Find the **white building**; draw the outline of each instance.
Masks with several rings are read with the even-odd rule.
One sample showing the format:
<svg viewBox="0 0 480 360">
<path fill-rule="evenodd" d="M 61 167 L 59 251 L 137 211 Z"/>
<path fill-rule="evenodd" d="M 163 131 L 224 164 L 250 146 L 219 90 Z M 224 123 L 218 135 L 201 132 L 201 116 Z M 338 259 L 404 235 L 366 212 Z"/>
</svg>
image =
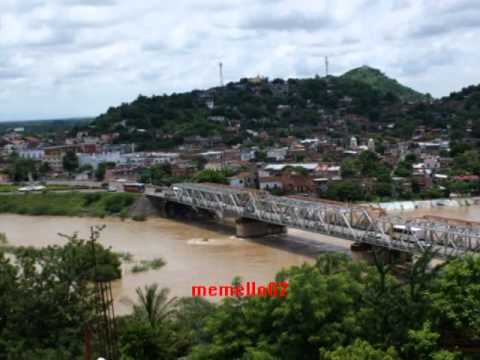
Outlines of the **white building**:
<svg viewBox="0 0 480 360">
<path fill-rule="evenodd" d="M 283 147 L 285 148 L 277 148 L 271 149 L 267 151 L 267 158 L 276 161 L 284 161 L 287 156 L 288 151 L 288 147 Z"/>
<path fill-rule="evenodd" d="M 252 174 L 248 172 L 243 172 L 228 178 L 229 184 L 231 186 L 241 188 L 250 188 L 255 186 L 255 176 Z"/>
<path fill-rule="evenodd" d="M 255 160 L 256 156 L 256 150 L 252 149 L 242 149 L 240 155 L 241 161 L 250 161 Z"/>
<path fill-rule="evenodd" d="M 149 153 L 149 156 L 153 164 L 163 164 L 168 163 L 172 164 L 176 162 L 180 156 L 180 154 L 178 153 L 169 153 L 159 152 L 155 152 L 153 153 Z"/>
<path fill-rule="evenodd" d="M 101 163 L 110 162 L 117 164 L 126 163 L 119 152 L 108 152 L 110 153 L 90 154 L 77 154 L 79 161 L 80 166 L 90 165 L 96 170 Z"/>
<path fill-rule="evenodd" d="M 374 139 L 370 138 L 368 141 L 368 150 L 372 151 L 373 153 L 375 150 L 375 143 Z"/>
<path fill-rule="evenodd" d="M 45 154 L 44 150 L 39 150 L 37 149 L 33 150 L 29 149 L 31 150 L 22 150 L 18 151 L 18 155 L 23 158 L 25 159 L 29 159 L 41 161 L 44 159 Z"/>
<path fill-rule="evenodd" d="M 207 107 L 207 108 L 211 110 L 214 109 L 215 106 L 214 99 L 209 99 L 207 100 L 206 100 L 205 104 Z"/>
<path fill-rule="evenodd" d="M 358 142 L 356 137 L 351 137 L 350 142 L 350 148 L 353 149 L 357 149 L 358 147 Z"/>
<path fill-rule="evenodd" d="M 218 161 L 222 159 L 223 157 L 223 152 L 221 151 L 208 151 L 206 152 L 200 153 L 199 155 L 209 161 Z"/>
<path fill-rule="evenodd" d="M 261 177 L 263 178 L 259 178 L 259 186 L 260 190 L 267 190 L 282 189 L 283 187 L 283 183 L 282 185 L 281 179 L 274 177 Z"/>
<path fill-rule="evenodd" d="M 312 172 L 316 170 L 319 166 L 318 163 L 286 163 L 282 164 L 269 164 L 264 167 L 264 171 L 276 173 L 283 171 L 285 168 L 289 167 L 298 168 L 302 168 L 308 172 Z"/>
</svg>

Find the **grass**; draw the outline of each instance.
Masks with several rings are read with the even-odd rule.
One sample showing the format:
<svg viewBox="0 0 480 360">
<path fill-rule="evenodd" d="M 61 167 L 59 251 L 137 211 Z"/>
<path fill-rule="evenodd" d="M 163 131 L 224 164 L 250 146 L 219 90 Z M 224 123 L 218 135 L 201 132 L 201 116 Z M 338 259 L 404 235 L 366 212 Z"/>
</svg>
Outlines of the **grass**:
<svg viewBox="0 0 480 360">
<path fill-rule="evenodd" d="M 103 217 L 107 216 L 125 214 L 129 207 L 134 203 L 139 194 L 123 193 L 82 193 L 78 192 L 58 193 L 48 193 L 34 194 L 2 195 L 0 199 L 0 213 L 9 213 L 27 215 L 77 216 L 86 216 Z"/>
<path fill-rule="evenodd" d="M 18 188 L 18 186 L 7 184 L 0 184 L 0 193 L 13 192 L 15 192 Z"/>
<path fill-rule="evenodd" d="M 60 191 L 77 190 L 86 189 L 89 187 L 81 185 L 77 185 L 57 184 L 49 184 L 44 191 Z M 16 192 L 21 186 L 9 184 L 0 184 L 0 193 Z"/>
<path fill-rule="evenodd" d="M 129 252 L 119 252 L 121 253 L 117 253 L 117 254 L 122 261 L 126 263 L 131 263 L 133 260 L 133 254 L 132 254 Z"/>
<path fill-rule="evenodd" d="M 156 258 L 152 260 L 144 260 L 140 261 L 140 263 L 135 265 L 131 268 L 131 272 L 133 273 L 137 273 L 144 272 L 150 270 L 156 270 L 164 266 L 167 263 L 161 258 Z"/>
<path fill-rule="evenodd" d="M 134 273 L 139 273 L 144 272 L 149 270 L 149 267 L 143 264 L 136 264 L 131 268 L 131 272 Z"/>
<path fill-rule="evenodd" d="M 138 222 L 146 221 L 146 216 L 144 215 L 135 215 L 131 218 L 135 221 L 140 221 Z"/>
</svg>

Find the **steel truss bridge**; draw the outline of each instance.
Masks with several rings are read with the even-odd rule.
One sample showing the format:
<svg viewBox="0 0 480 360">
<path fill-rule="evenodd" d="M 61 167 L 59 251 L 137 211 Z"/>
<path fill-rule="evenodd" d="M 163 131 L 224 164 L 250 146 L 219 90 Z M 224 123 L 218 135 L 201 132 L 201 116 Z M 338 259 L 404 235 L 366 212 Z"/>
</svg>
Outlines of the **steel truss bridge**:
<svg viewBox="0 0 480 360">
<path fill-rule="evenodd" d="M 161 191 L 149 195 L 168 201 L 214 212 L 220 217 L 231 216 L 259 221 L 309 231 L 388 249 L 411 253 L 420 253 L 428 249 L 435 251 L 438 257 L 445 258 L 457 257 L 480 252 L 480 226 L 452 224 L 445 221 L 422 218 L 408 219 L 397 216 L 387 216 L 367 206 L 359 206 L 298 197 L 274 196 L 264 191 L 241 189 L 215 184 L 179 183 Z"/>
</svg>

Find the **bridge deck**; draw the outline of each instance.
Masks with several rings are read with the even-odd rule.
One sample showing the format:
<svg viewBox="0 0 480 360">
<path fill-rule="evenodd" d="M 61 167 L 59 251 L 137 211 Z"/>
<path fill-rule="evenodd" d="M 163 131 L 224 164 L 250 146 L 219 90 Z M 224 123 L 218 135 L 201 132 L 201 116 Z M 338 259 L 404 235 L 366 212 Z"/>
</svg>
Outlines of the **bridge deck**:
<svg viewBox="0 0 480 360">
<path fill-rule="evenodd" d="M 240 189 L 224 185 L 212 184 L 182 183 L 172 185 L 168 190 L 148 195 L 161 198 L 165 200 L 212 211 L 221 216 L 230 215 L 258 220 L 264 222 L 300 229 L 397 250 L 413 253 L 429 248 L 437 252 L 438 256 L 445 258 L 480 252 L 480 226 L 451 223 L 437 219 L 424 218 L 408 219 L 397 216 L 388 216 L 369 207 L 339 203 L 301 197 L 273 196 L 262 190 Z"/>
</svg>

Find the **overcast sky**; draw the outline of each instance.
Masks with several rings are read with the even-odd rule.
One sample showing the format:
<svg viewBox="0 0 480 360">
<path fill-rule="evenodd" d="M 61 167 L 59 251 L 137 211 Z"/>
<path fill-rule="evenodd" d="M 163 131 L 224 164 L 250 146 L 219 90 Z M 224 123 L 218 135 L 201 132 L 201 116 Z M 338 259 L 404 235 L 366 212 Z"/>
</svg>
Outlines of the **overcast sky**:
<svg viewBox="0 0 480 360">
<path fill-rule="evenodd" d="M 133 100 L 140 93 L 147 95 L 168 93 L 215 86 L 219 83 L 218 62 L 223 61 L 225 81 L 235 81 L 242 77 L 260 74 L 270 77 L 309 77 L 324 73 L 324 56 L 329 55 L 331 73 L 339 75 L 349 69 L 366 64 L 380 69 L 388 75 L 413 88 L 439 96 L 480 81 L 479 59 L 480 55 L 480 0 L 474 0 L 155 0 L 0 0 L 0 120 L 31 119 L 99 115 L 110 106 Z"/>
</svg>

